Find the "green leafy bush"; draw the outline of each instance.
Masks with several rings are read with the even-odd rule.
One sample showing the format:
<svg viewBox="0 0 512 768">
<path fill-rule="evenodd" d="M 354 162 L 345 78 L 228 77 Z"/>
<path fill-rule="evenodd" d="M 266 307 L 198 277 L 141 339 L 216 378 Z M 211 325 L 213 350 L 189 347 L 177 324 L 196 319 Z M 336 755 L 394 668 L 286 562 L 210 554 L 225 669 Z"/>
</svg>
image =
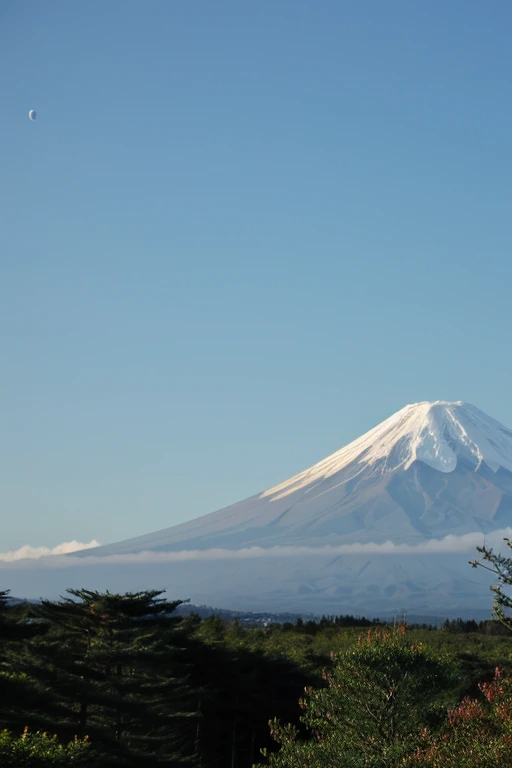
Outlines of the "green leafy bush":
<svg viewBox="0 0 512 768">
<path fill-rule="evenodd" d="M 32 768 L 44 768 L 52 766 L 66 766 L 75 765 L 80 766 L 93 765 L 93 754 L 87 739 L 81 740 L 76 739 L 68 744 L 59 744 L 56 737 L 43 732 L 30 733 L 26 728 L 22 736 L 17 736 L 7 730 L 0 731 L 0 766 L 15 766 L 19 768 L 26 766 Z"/>
</svg>

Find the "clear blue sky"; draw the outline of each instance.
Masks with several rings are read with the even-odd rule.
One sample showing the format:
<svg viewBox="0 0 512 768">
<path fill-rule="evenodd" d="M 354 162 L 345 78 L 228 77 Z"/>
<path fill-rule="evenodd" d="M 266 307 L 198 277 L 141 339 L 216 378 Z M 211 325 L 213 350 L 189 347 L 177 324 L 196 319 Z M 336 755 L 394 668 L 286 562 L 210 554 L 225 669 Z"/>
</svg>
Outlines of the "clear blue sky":
<svg viewBox="0 0 512 768">
<path fill-rule="evenodd" d="M 152 531 L 211 511 L 259 491 L 318 461 L 411 401 L 463 398 L 511 426 L 512 82 L 512 4 L 508 1 L 321 0 L 107 1 L 4 0 L 0 5 L 0 394 L 0 501 L 2 533 L 0 550 L 94 537 L 104 543 Z M 28 121 L 28 109 L 37 109 L 37 121 Z"/>
</svg>

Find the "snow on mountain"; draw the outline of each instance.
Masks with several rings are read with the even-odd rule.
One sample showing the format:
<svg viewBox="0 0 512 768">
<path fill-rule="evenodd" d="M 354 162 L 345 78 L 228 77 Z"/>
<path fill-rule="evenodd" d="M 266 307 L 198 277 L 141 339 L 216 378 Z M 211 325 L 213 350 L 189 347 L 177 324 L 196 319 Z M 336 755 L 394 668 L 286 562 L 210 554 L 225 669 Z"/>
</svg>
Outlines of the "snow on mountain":
<svg viewBox="0 0 512 768">
<path fill-rule="evenodd" d="M 348 445 L 307 470 L 285 482 L 266 491 L 264 495 L 277 496 L 327 478 L 349 467 L 353 469 L 352 477 L 375 464 L 382 475 L 400 467 L 407 469 L 417 460 L 441 472 L 448 473 L 456 469 L 458 456 L 472 457 L 477 468 L 484 462 L 493 472 L 502 467 L 512 472 L 512 432 L 474 406 L 461 402 L 437 401 L 433 403 L 424 402 L 408 405 Z"/>
</svg>

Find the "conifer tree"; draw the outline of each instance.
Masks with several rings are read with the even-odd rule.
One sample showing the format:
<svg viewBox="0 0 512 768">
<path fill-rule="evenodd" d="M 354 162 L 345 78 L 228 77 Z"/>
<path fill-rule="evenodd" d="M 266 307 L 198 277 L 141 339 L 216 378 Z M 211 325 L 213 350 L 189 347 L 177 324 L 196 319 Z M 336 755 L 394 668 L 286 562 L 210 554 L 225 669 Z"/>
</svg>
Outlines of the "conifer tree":
<svg viewBox="0 0 512 768">
<path fill-rule="evenodd" d="M 83 590 L 69 590 L 69 595 L 58 602 L 43 601 L 33 614 L 49 627 L 48 635 L 29 643 L 22 659 L 23 671 L 47 691 L 44 707 L 31 713 L 27 725 L 57 733 L 61 741 L 88 736 L 98 752 L 114 756 L 125 765 L 178 765 L 191 750 L 195 699 L 187 684 L 174 611 L 181 601 L 170 602 L 160 597 L 160 591 L 129 593 L 123 595 Z"/>
<path fill-rule="evenodd" d="M 0 591 L 0 728 L 9 728 L 21 735 L 26 722 L 25 713 L 30 703 L 42 700 L 38 683 L 24 673 L 20 661 L 24 651 L 24 644 L 26 640 L 45 633 L 46 628 L 37 623 L 28 620 L 26 604 L 19 605 L 12 603 L 9 598 L 9 590 Z"/>
</svg>

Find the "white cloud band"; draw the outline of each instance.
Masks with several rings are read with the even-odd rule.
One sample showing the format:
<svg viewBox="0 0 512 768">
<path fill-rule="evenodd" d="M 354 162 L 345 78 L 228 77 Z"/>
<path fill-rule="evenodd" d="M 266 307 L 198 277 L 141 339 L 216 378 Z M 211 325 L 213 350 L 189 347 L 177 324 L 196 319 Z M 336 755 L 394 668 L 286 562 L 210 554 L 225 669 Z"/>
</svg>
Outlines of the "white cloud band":
<svg viewBox="0 0 512 768">
<path fill-rule="evenodd" d="M 506 528 L 485 536 L 479 532 L 470 533 L 459 536 L 449 535 L 441 539 L 433 539 L 416 544 L 398 544 L 389 540 L 383 543 L 356 543 L 339 545 L 313 546 L 277 546 L 266 548 L 256 546 L 234 550 L 222 549 L 188 550 L 169 552 L 145 551 L 131 554 L 91 555 L 73 557 L 73 552 L 99 546 L 94 540 L 87 544 L 76 542 L 63 543 L 53 548 L 45 548 L 23 547 L 14 552 L 0 553 L 0 568 L 11 566 L 32 568 L 36 567 L 65 568 L 91 565 L 124 564 L 151 564 L 193 561 L 252 559 L 257 558 L 281 558 L 298 556 L 303 557 L 311 556 L 332 557 L 344 555 L 440 554 L 445 553 L 475 553 L 476 547 L 485 543 L 494 547 L 503 545 L 503 538 L 512 536 L 512 528 Z"/>
</svg>

